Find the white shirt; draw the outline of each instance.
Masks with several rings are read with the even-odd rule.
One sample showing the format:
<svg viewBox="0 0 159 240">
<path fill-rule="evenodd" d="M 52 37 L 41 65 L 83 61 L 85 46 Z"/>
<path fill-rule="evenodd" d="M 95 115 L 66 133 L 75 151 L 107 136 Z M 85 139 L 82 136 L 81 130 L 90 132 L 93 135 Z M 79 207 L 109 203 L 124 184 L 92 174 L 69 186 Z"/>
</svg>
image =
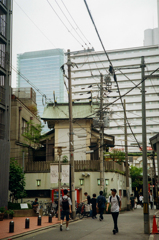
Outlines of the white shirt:
<svg viewBox="0 0 159 240">
<path fill-rule="evenodd" d="M 68 201 L 69 205 L 72 205 L 71 199 L 66 195 L 64 195 L 61 199 L 60 197 L 60 204 L 62 204 L 62 198 L 64 199 L 68 198 Z"/>
<path fill-rule="evenodd" d="M 114 196 L 110 196 L 108 200 L 108 203 L 112 204 L 111 205 L 111 212 L 119 212 L 119 203 L 116 195 L 113 197 Z M 111 203 L 110 201 L 110 197 L 111 197 Z M 120 201 L 120 198 L 119 199 Z"/>
<path fill-rule="evenodd" d="M 153 202 L 153 197 L 150 193 L 150 202 Z"/>
<path fill-rule="evenodd" d="M 143 196 L 140 196 L 139 199 L 141 201 L 143 201 Z"/>
</svg>

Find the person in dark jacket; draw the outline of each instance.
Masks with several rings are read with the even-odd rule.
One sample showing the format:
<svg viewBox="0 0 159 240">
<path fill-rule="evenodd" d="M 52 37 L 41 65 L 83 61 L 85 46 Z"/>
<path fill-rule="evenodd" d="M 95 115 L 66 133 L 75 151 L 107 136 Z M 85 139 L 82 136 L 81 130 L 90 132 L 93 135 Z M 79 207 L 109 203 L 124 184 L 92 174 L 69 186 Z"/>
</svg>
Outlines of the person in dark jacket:
<svg viewBox="0 0 159 240">
<path fill-rule="evenodd" d="M 99 194 L 100 194 L 97 198 L 96 206 L 99 208 L 99 213 L 100 215 L 99 220 L 102 221 L 103 219 L 103 215 L 106 201 L 105 197 L 103 195 L 103 191 L 100 191 Z"/>
<path fill-rule="evenodd" d="M 91 199 L 92 207 L 92 219 L 98 218 L 96 216 L 97 213 L 96 208 L 96 203 L 97 199 L 96 198 L 96 194 L 93 194 L 93 198 Z"/>
</svg>

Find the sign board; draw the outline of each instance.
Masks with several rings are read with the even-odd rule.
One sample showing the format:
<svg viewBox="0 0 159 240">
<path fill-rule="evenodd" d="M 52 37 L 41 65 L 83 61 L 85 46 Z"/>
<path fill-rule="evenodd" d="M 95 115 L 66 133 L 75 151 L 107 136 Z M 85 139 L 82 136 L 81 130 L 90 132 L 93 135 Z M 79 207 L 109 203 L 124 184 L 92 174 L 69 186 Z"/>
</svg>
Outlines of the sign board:
<svg viewBox="0 0 159 240">
<path fill-rule="evenodd" d="M 20 204 L 21 209 L 28 209 L 28 204 L 26 203 L 22 203 L 24 204 Z"/>
<path fill-rule="evenodd" d="M 69 183 L 69 165 L 62 165 L 62 183 Z"/>
<path fill-rule="evenodd" d="M 50 168 L 50 182 L 53 183 L 58 183 L 58 165 L 51 165 Z"/>
</svg>

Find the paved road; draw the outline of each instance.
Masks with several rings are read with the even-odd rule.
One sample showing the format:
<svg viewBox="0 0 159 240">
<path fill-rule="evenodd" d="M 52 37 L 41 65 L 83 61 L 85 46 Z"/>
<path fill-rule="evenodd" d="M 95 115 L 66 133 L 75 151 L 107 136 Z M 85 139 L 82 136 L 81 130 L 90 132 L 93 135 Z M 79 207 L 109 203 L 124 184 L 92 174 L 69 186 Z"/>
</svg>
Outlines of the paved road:
<svg viewBox="0 0 159 240">
<path fill-rule="evenodd" d="M 126 212 L 119 215 L 119 223 L 118 225 L 119 229 L 119 233 L 114 236 L 112 232 L 113 227 L 113 223 L 111 215 L 104 215 L 104 219 L 101 223 L 99 220 L 94 220 L 90 218 L 85 219 L 74 222 L 70 224 L 70 230 L 66 232 L 65 226 L 63 226 L 63 230 L 61 233 L 59 230 L 59 226 L 46 230 L 31 234 L 27 236 L 21 237 L 18 239 L 23 240 L 43 240 L 47 239 L 60 240 L 67 240 L 65 239 L 74 240 L 106 240 L 104 239 L 110 240 L 114 240 L 114 238 L 118 239 L 119 240 L 147 240 L 149 239 L 149 235 L 147 235 L 143 234 L 144 229 L 143 228 L 144 223 L 143 222 L 143 211 L 140 207 L 140 209 L 137 209 L 133 212 Z M 155 214 L 153 213 L 155 212 L 151 211 L 151 215 Z M 151 218 L 152 220 L 152 215 Z"/>
</svg>

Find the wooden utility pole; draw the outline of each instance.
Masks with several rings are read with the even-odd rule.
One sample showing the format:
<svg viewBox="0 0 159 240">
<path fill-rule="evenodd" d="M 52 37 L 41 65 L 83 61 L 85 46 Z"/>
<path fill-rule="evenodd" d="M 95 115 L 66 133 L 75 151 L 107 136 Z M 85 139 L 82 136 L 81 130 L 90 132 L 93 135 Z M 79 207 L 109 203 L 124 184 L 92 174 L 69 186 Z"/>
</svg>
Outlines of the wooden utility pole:
<svg viewBox="0 0 159 240">
<path fill-rule="evenodd" d="M 124 124 L 125 132 L 124 130 L 125 134 L 125 152 L 126 168 L 126 183 L 127 199 L 127 210 L 130 211 L 130 197 L 129 182 L 129 175 L 128 160 L 128 151 L 127 136 L 127 131 L 126 116 L 126 102 L 124 98 Z"/>
<path fill-rule="evenodd" d="M 68 74 L 68 86 L 69 104 L 69 147 L 70 157 L 71 175 L 71 191 L 72 209 L 72 218 L 74 219 L 76 214 L 75 209 L 75 188 L 74 171 L 74 148 L 73 131 L 73 125 L 72 108 L 72 93 L 71 76 L 71 68 L 72 64 L 70 58 L 70 50 L 68 50 L 67 52 L 68 60 L 67 58 Z"/>
<path fill-rule="evenodd" d="M 144 81 L 145 75 L 144 71 L 145 65 L 144 58 L 142 55 L 141 60 L 142 80 L 142 135 L 143 159 L 143 192 L 144 202 L 143 206 L 144 218 L 144 233 L 146 234 L 150 234 L 150 228 L 149 211 L 149 207 L 148 190 L 148 183 L 147 166 L 147 144 L 146 127 L 146 116 L 145 91 L 145 79 Z"/>
<path fill-rule="evenodd" d="M 103 168 L 104 170 L 103 165 L 103 145 L 104 129 L 103 114 L 103 76 L 101 73 L 100 76 L 101 78 L 100 83 L 101 81 L 100 86 L 100 190 L 103 191 L 104 189 L 104 173 Z"/>
</svg>

